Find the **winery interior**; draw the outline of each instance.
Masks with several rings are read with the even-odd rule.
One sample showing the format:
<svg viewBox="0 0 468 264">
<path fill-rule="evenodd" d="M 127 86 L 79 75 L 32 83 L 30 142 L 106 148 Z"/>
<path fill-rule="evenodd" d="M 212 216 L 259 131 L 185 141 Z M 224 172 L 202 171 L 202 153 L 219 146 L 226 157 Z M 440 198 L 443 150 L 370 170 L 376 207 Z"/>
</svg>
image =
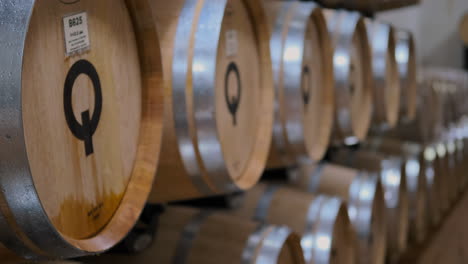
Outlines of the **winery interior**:
<svg viewBox="0 0 468 264">
<path fill-rule="evenodd" d="M 0 0 L 0 263 L 151 264 L 446 264 L 468 263 L 468 36 L 468 0 L 59 0 Z"/>
</svg>

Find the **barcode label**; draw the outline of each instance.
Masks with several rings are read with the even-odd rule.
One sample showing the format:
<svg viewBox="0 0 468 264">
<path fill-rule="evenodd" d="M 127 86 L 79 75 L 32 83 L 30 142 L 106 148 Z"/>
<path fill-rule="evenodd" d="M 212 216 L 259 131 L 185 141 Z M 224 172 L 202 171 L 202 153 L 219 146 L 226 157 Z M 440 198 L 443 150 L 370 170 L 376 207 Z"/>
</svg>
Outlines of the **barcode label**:
<svg viewBox="0 0 468 264">
<path fill-rule="evenodd" d="M 64 17 L 63 20 L 65 40 L 66 54 L 70 56 L 81 53 L 90 49 L 90 42 L 88 28 L 87 13 L 85 12 L 80 13 Z"/>
</svg>

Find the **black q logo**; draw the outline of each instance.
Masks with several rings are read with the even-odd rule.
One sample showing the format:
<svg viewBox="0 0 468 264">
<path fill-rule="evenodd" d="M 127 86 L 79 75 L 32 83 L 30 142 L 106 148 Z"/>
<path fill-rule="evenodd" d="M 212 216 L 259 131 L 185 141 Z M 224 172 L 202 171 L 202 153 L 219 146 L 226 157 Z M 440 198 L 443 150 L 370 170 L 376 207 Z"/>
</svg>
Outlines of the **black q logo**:
<svg viewBox="0 0 468 264">
<path fill-rule="evenodd" d="M 225 98 L 227 106 L 233 118 L 233 125 L 235 126 L 237 125 L 237 121 L 236 116 L 240 102 L 241 96 L 241 83 L 239 71 L 237 65 L 233 62 L 231 62 L 228 67 L 225 77 Z M 235 76 L 237 81 L 236 94 L 230 96 L 229 91 L 229 78 L 231 74 L 235 74 Z"/>
<path fill-rule="evenodd" d="M 310 71 L 307 65 L 303 67 L 301 82 L 301 87 L 303 102 L 306 107 L 309 103 L 310 97 Z"/>
<path fill-rule="evenodd" d="M 86 156 L 91 155 L 94 151 L 92 137 L 97 129 L 102 110 L 102 97 L 101 86 L 98 74 L 94 66 L 88 60 L 79 60 L 70 69 L 66 78 L 64 88 L 64 111 L 66 120 L 69 128 L 75 137 L 83 141 L 84 141 Z M 81 117 L 82 125 L 77 121 L 73 112 L 72 103 L 72 92 L 74 84 L 79 75 L 84 74 L 88 76 L 92 82 L 94 89 L 94 95 L 95 99 L 94 112 L 91 119 L 89 109 L 81 113 Z"/>
</svg>

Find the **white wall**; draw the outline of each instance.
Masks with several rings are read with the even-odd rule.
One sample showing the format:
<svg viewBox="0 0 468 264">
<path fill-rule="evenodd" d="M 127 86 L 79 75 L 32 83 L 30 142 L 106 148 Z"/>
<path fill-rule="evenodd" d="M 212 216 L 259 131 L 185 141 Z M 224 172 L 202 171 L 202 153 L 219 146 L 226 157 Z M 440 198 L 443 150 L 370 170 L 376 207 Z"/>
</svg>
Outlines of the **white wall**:
<svg viewBox="0 0 468 264">
<path fill-rule="evenodd" d="M 421 5 L 378 14 L 377 18 L 391 23 L 396 26 L 406 28 L 410 30 L 414 33 L 419 60 L 423 65 L 456 67 L 462 67 L 463 63 L 463 46 L 458 34 L 458 25 L 461 18 L 465 12 L 468 12 L 468 0 L 422 0 Z"/>
</svg>

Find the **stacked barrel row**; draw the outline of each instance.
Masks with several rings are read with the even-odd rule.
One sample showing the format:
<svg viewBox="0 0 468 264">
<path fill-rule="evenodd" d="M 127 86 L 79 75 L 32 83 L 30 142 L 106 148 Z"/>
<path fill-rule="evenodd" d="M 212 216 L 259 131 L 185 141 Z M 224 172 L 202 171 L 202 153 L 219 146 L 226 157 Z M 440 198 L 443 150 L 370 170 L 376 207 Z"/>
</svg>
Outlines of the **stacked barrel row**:
<svg viewBox="0 0 468 264">
<path fill-rule="evenodd" d="M 0 43 L 1 64 L 0 161 L 0 242 L 17 255 L 31 259 L 69 258 L 97 254 L 110 249 L 126 236 L 138 220 L 146 202 L 159 203 L 225 194 L 253 189 L 246 197 L 245 208 L 228 214 L 169 208 L 159 219 L 156 248 L 147 254 L 164 263 L 204 263 L 214 262 L 272 263 L 333 262 L 348 263 L 352 259 L 365 263 L 380 263 L 385 256 L 386 232 L 386 211 L 391 211 L 391 202 L 384 199 L 386 172 L 395 170 L 396 163 L 389 169 L 382 163 L 366 172 L 347 168 L 326 170 L 314 163 L 323 158 L 329 146 L 353 145 L 364 140 L 369 130 L 378 133 L 414 118 L 416 92 L 414 47 L 409 33 L 379 22 L 368 20 L 353 12 L 324 10 L 314 3 L 249 0 L 120 0 L 42 1 L 0 1 L 0 31 L 8 40 Z M 291 173 L 304 177 L 315 176 L 309 193 L 257 184 L 265 168 L 292 167 L 300 165 L 302 172 Z M 387 247 L 401 247 L 399 237 Z M 404 213 L 396 213 L 399 219 L 405 219 Z M 289 199 L 297 202 L 278 204 Z M 299 213 L 297 218 L 287 216 Z"/>
<path fill-rule="evenodd" d="M 168 153 L 167 157 L 162 157 L 150 201 L 154 203 L 203 197 L 249 189 L 244 195 L 241 205 L 228 211 L 208 212 L 186 208 L 168 207 L 161 216 L 154 244 L 142 253 L 133 257 L 109 256 L 100 258 L 95 262 L 104 263 L 120 260 L 140 263 L 155 260 L 165 263 L 252 262 L 252 250 L 261 261 L 261 245 L 271 245 L 268 263 L 305 261 L 309 263 L 383 263 L 386 257 L 390 260 L 396 259 L 406 246 L 410 218 L 406 179 L 402 174 L 403 161 L 398 157 L 381 156 L 370 161 L 375 165 L 370 168 L 352 168 L 329 163 L 315 163 L 323 158 L 329 146 L 353 145 L 366 139 L 369 130 L 380 132 L 414 118 L 416 89 L 414 48 L 410 34 L 387 25 L 362 18 L 358 13 L 324 10 L 314 3 L 265 1 L 261 7 L 267 12 L 265 28 L 254 21 L 263 16 L 255 1 L 228 1 L 218 6 L 208 1 L 153 2 L 157 25 L 164 30 L 161 34 L 167 89 L 172 101 L 167 112 L 165 138 L 171 139 L 163 143 L 163 153 Z M 270 48 L 273 77 L 271 83 L 275 96 L 274 114 L 268 125 L 273 129 L 255 138 L 253 133 L 268 116 L 256 116 L 263 105 L 259 99 L 274 95 L 267 93 L 260 97 L 254 91 L 264 86 L 254 77 L 265 70 L 256 68 L 267 63 L 256 62 L 262 57 L 258 54 L 265 43 Z M 283 185 L 256 184 L 265 164 L 268 169 L 288 167 L 291 180 Z M 283 230 L 283 236 L 260 235 L 266 224 L 275 230 Z M 209 76 L 204 74 L 213 74 L 221 80 L 220 87 L 207 82 Z M 259 170 L 248 171 L 248 163 L 253 157 L 257 166 Z M 215 49 L 211 62 L 218 65 L 206 65 L 204 60 Z M 218 122 L 217 133 L 210 131 L 210 122 Z M 245 21 L 244 28 L 235 27 L 236 19 Z M 212 106 L 207 99 L 212 95 L 216 103 Z M 261 42 L 266 31 L 268 43 Z M 257 233 L 246 225 L 257 226 Z M 297 233 L 301 238 L 287 239 Z M 260 140 L 263 144 L 248 148 Z M 418 215 L 418 221 L 424 221 L 425 217 Z M 256 241 L 253 247 L 249 241 Z"/>
</svg>

